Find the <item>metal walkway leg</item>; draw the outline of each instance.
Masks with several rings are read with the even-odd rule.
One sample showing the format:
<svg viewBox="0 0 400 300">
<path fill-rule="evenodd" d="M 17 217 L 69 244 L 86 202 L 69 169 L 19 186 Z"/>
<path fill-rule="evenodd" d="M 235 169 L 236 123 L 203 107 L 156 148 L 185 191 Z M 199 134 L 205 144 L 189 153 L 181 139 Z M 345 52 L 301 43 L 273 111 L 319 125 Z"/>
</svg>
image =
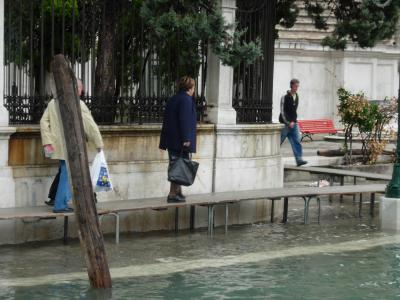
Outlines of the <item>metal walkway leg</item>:
<svg viewBox="0 0 400 300">
<path fill-rule="evenodd" d="M 371 193 L 370 206 L 370 213 L 371 217 L 374 217 L 375 200 L 375 193 Z"/>
<path fill-rule="evenodd" d="M 273 223 L 274 223 L 274 213 L 275 199 L 271 199 L 272 203 L 271 204 L 271 213 L 270 222 Z"/>
<path fill-rule="evenodd" d="M 334 181 L 335 177 L 334 176 L 330 176 L 329 181 L 330 186 L 333 186 L 334 185 Z M 333 196 L 331 195 L 329 195 L 329 202 L 332 203 L 333 201 Z"/>
<path fill-rule="evenodd" d="M 110 212 L 110 213 L 99 215 L 99 223 L 101 224 L 104 217 L 105 216 L 109 215 L 114 217 L 115 219 L 115 243 L 118 244 L 119 244 L 120 238 L 120 217 L 118 213 L 116 212 Z"/>
<path fill-rule="evenodd" d="M 353 204 L 357 203 L 356 202 L 356 194 L 353 194 Z M 356 185 L 357 185 L 357 177 L 354 177 L 353 180 L 353 184 Z"/>
<path fill-rule="evenodd" d="M 284 202 L 283 217 L 282 223 L 286 224 L 287 223 L 288 215 L 288 197 L 284 197 Z"/>
<path fill-rule="evenodd" d="M 214 205 L 208 205 L 208 233 L 209 235 L 213 235 L 214 231 Z"/>
<path fill-rule="evenodd" d="M 191 205 L 193 206 L 190 206 L 190 231 L 194 231 L 195 225 L 195 205 Z"/>
<path fill-rule="evenodd" d="M 344 176 L 341 176 L 340 179 L 340 185 L 343 186 L 344 186 Z M 344 198 L 343 194 L 340 194 L 340 203 L 343 203 L 343 196 Z"/>
<path fill-rule="evenodd" d="M 69 222 L 69 218 L 68 216 L 64 216 L 64 229 L 63 244 L 66 245 L 68 244 L 68 230 Z"/>
<path fill-rule="evenodd" d="M 309 206 L 311 201 L 314 196 L 309 196 L 307 197 L 303 197 L 304 203 L 304 224 L 309 224 Z M 320 202 L 318 197 L 317 196 L 318 210 L 318 221 L 319 223 L 320 215 Z"/>
<path fill-rule="evenodd" d="M 307 224 L 308 220 L 308 212 L 309 204 L 308 199 L 307 197 L 303 197 L 304 203 L 304 224 Z"/>
<path fill-rule="evenodd" d="M 228 227 L 229 215 L 229 205 L 227 202 L 225 205 L 225 233 L 229 232 L 228 231 Z"/>
<path fill-rule="evenodd" d="M 179 229 L 179 207 L 175 207 L 175 233 L 178 233 Z"/>
<path fill-rule="evenodd" d="M 118 213 L 110 213 L 111 216 L 112 214 L 115 218 L 115 243 L 118 244 L 119 244 L 120 238 L 120 218 Z"/>
<path fill-rule="evenodd" d="M 363 200 L 363 196 L 361 192 L 360 194 L 359 209 L 359 216 L 361 219 L 362 215 L 362 206 L 363 202 L 362 204 Z"/>
</svg>

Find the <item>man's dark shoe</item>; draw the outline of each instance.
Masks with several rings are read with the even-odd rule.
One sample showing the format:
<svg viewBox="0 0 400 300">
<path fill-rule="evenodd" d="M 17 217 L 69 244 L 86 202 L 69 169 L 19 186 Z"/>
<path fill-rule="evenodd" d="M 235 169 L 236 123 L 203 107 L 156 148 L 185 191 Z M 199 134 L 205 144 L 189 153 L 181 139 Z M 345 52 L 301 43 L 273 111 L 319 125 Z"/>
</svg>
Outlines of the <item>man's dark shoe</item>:
<svg viewBox="0 0 400 300">
<path fill-rule="evenodd" d="M 55 213 L 66 213 L 73 212 L 73 209 L 71 208 L 67 208 L 65 209 L 61 209 L 59 210 L 53 209 L 54 214 Z"/>
<path fill-rule="evenodd" d="M 55 202 L 55 199 L 50 199 L 49 201 L 45 201 L 45 204 L 49 206 L 54 206 Z"/>
<path fill-rule="evenodd" d="M 184 203 L 185 201 L 186 200 L 181 198 L 177 195 L 173 196 L 168 196 L 167 198 L 167 202 L 170 203 Z"/>
<path fill-rule="evenodd" d="M 183 201 L 187 200 L 186 199 L 186 196 L 181 193 L 183 192 L 179 192 L 177 195 L 178 199 L 179 198 Z"/>
<path fill-rule="evenodd" d="M 297 166 L 299 167 L 308 163 L 308 162 L 304 160 L 300 160 L 297 162 Z"/>
</svg>

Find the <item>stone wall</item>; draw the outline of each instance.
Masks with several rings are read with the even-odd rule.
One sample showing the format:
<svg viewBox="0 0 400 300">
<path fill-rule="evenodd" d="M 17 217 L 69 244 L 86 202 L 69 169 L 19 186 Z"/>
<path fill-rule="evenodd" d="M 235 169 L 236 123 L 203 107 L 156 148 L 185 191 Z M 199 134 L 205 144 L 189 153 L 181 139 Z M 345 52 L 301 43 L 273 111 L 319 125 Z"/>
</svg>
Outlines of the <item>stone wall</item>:
<svg viewBox="0 0 400 300">
<path fill-rule="evenodd" d="M 283 186 L 283 168 L 281 161 L 279 142 L 280 125 L 223 125 L 201 124 L 198 131 L 198 151 L 193 158 L 201 163 L 195 185 L 184 190 L 187 195 L 225 191 L 246 190 Z M 109 163 L 114 187 L 114 192 L 98 194 L 99 201 L 138 199 L 163 196 L 167 195 L 169 187 L 167 180 L 167 156 L 165 152 L 158 149 L 160 125 L 141 125 L 139 126 L 102 126 L 101 130 L 105 143 L 105 153 Z M 8 162 L 15 184 L 15 202 L 13 206 L 24 207 L 43 205 L 53 178 L 57 171 L 57 165 L 51 160 L 44 158 L 42 151 L 39 128 L 35 127 L 18 127 L 16 133 L 12 134 L 9 143 L 9 158 Z M 0 243 L 9 243 L 60 238 L 62 234 L 62 220 L 32 220 L 1 222 L 5 226 L 9 229 L 0 233 Z M 121 221 L 121 232 L 140 232 L 154 230 L 172 230 L 174 225 L 174 210 L 166 211 L 144 211 L 132 213 L 123 213 Z M 271 203 L 267 200 L 232 205 L 229 222 L 233 224 L 241 224 L 267 220 Z M 196 212 L 196 227 L 205 227 L 207 223 L 207 209 L 198 208 Z M 182 209 L 180 224 L 182 229 L 189 227 L 189 212 Z M 113 232 L 113 218 L 105 218 L 102 227 L 105 232 Z M 216 209 L 216 225 L 223 224 L 223 207 Z M 74 223 L 70 232 L 72 237 L 77 235 Z M 89 146 L 90 160 L 96 151 Z M 281 208 L 279 203 L 276 207 L 277 214 Z"/>
</svg>

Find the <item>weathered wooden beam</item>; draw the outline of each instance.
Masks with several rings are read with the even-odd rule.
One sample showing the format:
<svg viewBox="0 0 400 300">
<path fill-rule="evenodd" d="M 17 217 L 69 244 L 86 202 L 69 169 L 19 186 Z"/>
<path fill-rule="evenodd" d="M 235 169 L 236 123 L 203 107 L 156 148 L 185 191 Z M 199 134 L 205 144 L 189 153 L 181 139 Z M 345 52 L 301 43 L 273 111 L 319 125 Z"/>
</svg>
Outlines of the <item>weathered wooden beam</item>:
<svg viewBox="0 0 400 300">
<path fill-rule="evenodd" d="M 83 124 L 80 104 L 80 100 L 77 94 L 77 85 L 75 76 L 67 61 L 63 55 L 59 54 L 54 57 L 51 64 L 51 68 L 53 73 L 57 92 L 57 99 L 61 119 L 63 135 L 67 154 L 67 162 L 72 187 L 75 215 L 78 222 L 78 233 L 81 244 L 84 251 L 88 274 L 91 286 L 95 288 L 111 288 L 112 283 L 106 256 L 103 237 L 100 227 L 94 197 L 93 189 L 89 171 L 89 167 L 86 146 L 86 142 Z"/>
</svg>

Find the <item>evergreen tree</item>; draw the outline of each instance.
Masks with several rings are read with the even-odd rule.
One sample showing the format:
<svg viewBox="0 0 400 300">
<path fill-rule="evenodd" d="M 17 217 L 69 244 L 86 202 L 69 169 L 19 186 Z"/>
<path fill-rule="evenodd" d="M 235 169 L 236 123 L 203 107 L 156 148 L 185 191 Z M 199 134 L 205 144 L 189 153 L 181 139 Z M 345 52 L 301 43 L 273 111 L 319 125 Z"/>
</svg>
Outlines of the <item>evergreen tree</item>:
<svg viewBox="0 0 400 300">
<path fill-rule="evenodd" d="M 333 33 L 325 38 L 322 42 L 323 46 L 328 46 L 335 49 L 345 49 L 349 42 L 353 42 L 364 48 L 374 46 L 380 41 L 391 38 L 396 31 L 399 20 L 400 4 L 400 0 L 361 0 L 357 1 L 353 0 L 302 0 L 309 15 L 312 19 L 316 28 L 322 30 L 328 29 L 327 19 L 333 16 L 336 20 Z M 295 24 L 298 14 L 298 9 L 299 1 L 285 0 L 278 0 L 278 23 L 286 27 L 291 27 Z"/>
</svg>

